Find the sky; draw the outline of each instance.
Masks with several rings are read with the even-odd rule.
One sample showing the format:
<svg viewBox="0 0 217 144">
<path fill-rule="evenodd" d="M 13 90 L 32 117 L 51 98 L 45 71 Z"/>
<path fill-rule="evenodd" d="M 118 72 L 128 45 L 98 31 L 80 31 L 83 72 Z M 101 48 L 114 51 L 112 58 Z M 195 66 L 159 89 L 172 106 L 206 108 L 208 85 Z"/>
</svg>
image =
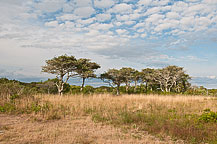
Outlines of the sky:
<svg viewBox="0 0 217 144">
<path fill-rule="evenodd" d="M 26 81 L 32 81 L 41 79 L 45 79 L 53 76 L 41 72 L 41 66 L 45 65 L 45 61 L 54 57 L 65 54 L 74 56 L 77 58 L 88 58 L 101 65 L 101 69 L 96 72 L 101 73 L 111 68 L 131 67 L 140 70 L 147 67 L 154 68 L 161 68 L 170 65 L 176 65 L 184 68 L 187 73 L 194 78 L 193 84 L 198 85 L 203 85 L 209 88 L 217 88 L 217 0 L 0 0 L 0 77 L 6 77 Z"/>
</svg>

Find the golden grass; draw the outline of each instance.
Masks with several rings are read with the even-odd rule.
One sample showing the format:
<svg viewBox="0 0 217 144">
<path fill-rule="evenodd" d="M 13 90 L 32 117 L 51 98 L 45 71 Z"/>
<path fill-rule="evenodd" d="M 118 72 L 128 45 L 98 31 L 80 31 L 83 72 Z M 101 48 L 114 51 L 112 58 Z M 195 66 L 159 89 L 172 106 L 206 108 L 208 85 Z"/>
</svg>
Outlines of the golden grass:
<svg viewBox="0 0 217 144">
<path fill-rule="evenodd" d="M 91 109 L 98 111 L 102 111 L 106 112 L 111 111 L 115 112 L 119 109 L 123 109 L 126 108 L 132 111 L 136 111 L 142 109 L 147 111 L 151 111 L 153 107 L 164 110 L 173 109 L 177 109 L 177 112 L 188 114 L 201 114 L 204 109 L 210 109 L 213 111 L 217 111 L 217 98 L 213 97 L 201 96 L 188 96 L 178 95 L 174 96 L 156 95 L 128 95 L 116 96 L 112 96 L 108 94 L 101 94 L 97 95 L 66 95 L 62 97 L 55 95 L 37 95 L 36 97 L 41 99 L 42 102 L 47 101 L 54 105 L 54 107 L 64 106 L 67 107 L 68 111 L 75 115 L 86 115 L 86 110 Z"/>
<path fill-rule="evenodd" d="M 157 135 L 164 138 L 168 135 L 175 139 L 182 139 L 190 143 L 199 143 L 206 142 L 213 143 L 217 141 L 216 137 L 217 133 L 217 127 L 216 123 L 207 123 L 199 121 L 198 119 L 205 109 L 209 109 L 215 112 L 217 111 L 217 98 L 215 97 L 202 96 L 166 95 L 127 95 L 115 96 L 108 94 L 97 94 L 92 95 L 66 95 L 62 96 L 56 95 L 35 95 L 34 98 L 26 98 L 15 101 L 16 108 L 19 108 L 19 113 L 28 113 L 37 120 L 49 119 L 47 120 L 60 119 L 64 119 L 82 117 L 91 117 L 94 122 L 101 122 L 124 128 L 137 130 L 141 132 L 147 131 L 152 134 Z"/>
</svg>

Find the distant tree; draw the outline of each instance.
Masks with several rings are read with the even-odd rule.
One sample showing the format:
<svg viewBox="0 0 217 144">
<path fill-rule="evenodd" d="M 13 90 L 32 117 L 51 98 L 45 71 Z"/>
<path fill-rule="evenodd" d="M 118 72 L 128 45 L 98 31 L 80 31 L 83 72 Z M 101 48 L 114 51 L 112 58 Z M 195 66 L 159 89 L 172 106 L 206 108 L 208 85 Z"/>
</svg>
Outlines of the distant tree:
<svg viewBox="0 0 217 144">
<path fill-rule="evenodd" d="M 76 75 L 75 71 L 77 67 L 77 61 L 75 57 L 73 56 L 62 55 L 62 56 L 55 57 L 49 60 L 46 60 L 46 65 L 44 66 L 42 66 L 42 72 L 50 73 L 51 74 L 55 74 L 58 81 L 55 83 L 57 87 L 59 95 L 62 95 L 63 93 L 64 84 L 66 84 L 70 77 L 72 77 Z"/>
<path fill-rule="evenodd" d="M 173 66 L 169 66 L 167 67 L 166 67 L 162 69 L 155 70 L 155 73 L 154 80 L 159 83 L 160 87 L 161 90 L 166 92 L 170 92 L 172 88 L 178 87 L 177 86 L 177 84 L 184 81 L 188 81 L 188 80 L 190 77 L 186 74 L 185 73 L 182 67 Z"/>
<path fill-rule="evenodd" d="M 146 91 L 147 92 L 148 91 L 148 87 L 150 87 L 152 91 L 152 86 L 154 82 L 154 75 L 155 69 L 147 68 L 146 69 L 142 69 L 141 74 L 142 83 L 145 83 Z"/>
<path fill-rule="evenodd" d="M 116 86 L 117 94 L 118 95 L 120 95 L 120 85 L 125 82 L 124 80 L 124 76 L 122 74 L 120 70 L 114 69 L 109 69 L 108 71 L 100 75 L 102 76 L 100 76 L 101 80 L 102 80 L 107 83 L 112 87 Z"/>
<path fill-rule="evenodd" d="M 179 93 L 180 92 L 184 93 L 186 91 L 191 87 L 191 85 L 189 81 L 191 78 L 188 74 L 183 74 L 181 78 L 176 82 L 175 87 L 175 91 Z"/>
<path fill-rule="evenodd" d="M 142 77 L 142 73 L 137 70 L 136 69 L 132 76 L 132 80 L 134 81 L 134 92 L 136 92 L 137 88 L 137 84 L 140 80 L 141 82 Z"/>
<path fill-rule="evenodd" d="M 97 76 L 94 73 L 96 69 L 100 68 L 100 65 L 94 62 L 90 62 L 90 59 L 86 59 L 82 58 L 80 59 L 79 60 L 78 58 L 76 71 L 78 74 L 82 79 L 82 85 L 80 91 L 82 91 L 84 87 L 85 80 L 88 78 L 92 78 L 91 77 L 93 78 Z"/>
<path fill-rule="evenodd" d="M 58 79 L 54 78 L 56 79 L 49 79 L 46 81 L 38 83 L 36 83 L 36 86 L 41 88 L 47 91 L 47 94 L 51 94 L 52 93 L 53 94 L 57 92 L 57 88 L 55 84 L 57 81 L 58 83 Z"/>
<path fill-rule="evenodd" d="M 124 68 L 122 68 L 119 70 L 122 76 L 123 76 L 123 80 L 126 86 L 126 91 L 127 93 L 130 86 L 130 84 L 133 80 L 133 77 L 136 71 L 135 69 L 123 67 Z"/>
</svg>

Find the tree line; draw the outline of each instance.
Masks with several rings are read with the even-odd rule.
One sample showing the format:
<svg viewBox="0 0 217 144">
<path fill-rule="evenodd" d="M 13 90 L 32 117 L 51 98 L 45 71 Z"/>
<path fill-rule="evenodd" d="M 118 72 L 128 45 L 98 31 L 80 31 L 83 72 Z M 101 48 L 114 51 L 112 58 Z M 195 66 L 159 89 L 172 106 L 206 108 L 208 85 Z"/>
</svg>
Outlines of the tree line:
<svg viewBox="0 0 217 144">
<path fill-rule="evenodd" d="M 72 77 L 78 77 L 82 78 L 82 84 L 80 90 L 81 91 L 83 90 L 86 79 L 91 78 L 98 78 L 109 84 L 112 88 L 116 89 L 116 94 L 119 95 L 120 93 L 120 87 L 125 84 L 125 91 L 128 92 L 130 87 L 134 87 L 134 92 L 136 92 L 139 87 L 145 86 L 145 91 L 152 91 L 173 92 L 178 92 L 176 93 L 184 92 L 191 86 L 189 82 L 190 76 L 186 73 L 182 67 L 174 66 L 170 66 L 160 69 L 156 69 L 146 68 L 139 71 L 132 68 L 124 67 L 120 69 L 110 69 L 103 73 L 98 76 L 95 73 L 96 70 L 100 68 L 100 65 L 95 62 L 91 62 L 91 60 L 84 58 L 77 59 L 73 56 L 64 55 L 56 57 L 46 61 L 46 65 L 42 67 L 42 72 L 50 73 L 51 74 L 55 74 L 57 81 L 54 83 L 57 87 L 59 95 L 63 95 L 64 86 L 68 81 Z"/>
</svg>

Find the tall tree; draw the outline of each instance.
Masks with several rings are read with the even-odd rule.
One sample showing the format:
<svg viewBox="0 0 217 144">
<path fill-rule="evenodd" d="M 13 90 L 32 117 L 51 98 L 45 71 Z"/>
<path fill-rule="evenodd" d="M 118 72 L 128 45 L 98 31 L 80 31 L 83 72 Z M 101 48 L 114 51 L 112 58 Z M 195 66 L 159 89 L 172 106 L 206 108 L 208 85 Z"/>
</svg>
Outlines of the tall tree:
<svg viewBox="0 0 217 144">
<path fill-rule="evenodd" d="M 119 70 L 121 74 L 123 77 L 124 82 L 126 86 L 126 91 L 127 93 L 130 86 L 130 84 L 133 80 L 133 76 L 136 71 L 137 70 L 130 68 L 126 68 L 124 67 Z"/>
<path fill-rule="evenodd" d="M 149 68 L 145 68 L 147 69 L 142 69 L 141 74 L 141 78 L 143 83 L 145 83 L 146 89 L 146 93 L 148 91 L 148 87 L 151 87 L 151 91 L 152 89 L 152 85 L 154 82 L 154 78 L 153 80 L 154 76 L 154 71 L 156 70 Z"/>
<path fill-rule="evenodd" d="M 102 76 L 100 76 L 101 80 L 102 80 L 107 83 L 110 83 L 108 84 L 112 87 L 116 86 L 117 94 L 118 95 L 120 95 L 120 86 L 123 82 L 124 84 L 124 77 L 121 72 L 120 70 L 114 69 L 109 69 L 108 71 L 100 75 Z"/>
<path fill-rule="evenodd" d="M 49 60 L 46 60 L 46 65 L 44 66 L 42 66 L 42 72 L 50 73 L 51 74 L 55 74 L 58 81 L 55 83 L 57 87 L 59 95 L 62 95 L 63 93 L 64 84 L 66 84 L 70 77 L 72 77 L 76 75 L 75 71 L 77 68 L 77 61 L 75 57 L 73 56 L 62 55 L 62 56 L 55 57 Z"/>
<path fill-rule="evenodd" d="M 82 79 L 82 85 L 80 91 L 82 91 L 84 86 L 85 81 L 87 78 L 96 77 L 96 75 L 94 73 L 96 69 L 100 68 L 100 65 L 94 62 L 90 62 L 90 59 L 86 59 L 82 58 L 80 59 L 78 59 L 77 63 L 77 67 L 76 71 L 78 74 Z"/>
<path fill-rule="evenodd" d="M 161 90 L 166 92 L 170 92 L 172 88 L 176 87 L 178 83 L 182 82 L 183 80 L 188 81 L 188 80 L 190 77 L 186 74 L 185 73 L 182 67 L 172 66 L 167 66 L 169 67 L 164 67 L 166 68 L 156 70 L 155 73 L 154 80 L 159 83 L 160 87 Z"/>
<path fill-rule="evenodd" d="M 133 73 L 132 79 L 134 82 L 134 87 L 135 85 L 134 90 L 135 93 L 137 89 L 137 84 L 140 80 L 141 82 L 142 76 L 141 78 L 142 74 L 142 73 L 137 70 Z"/>
</svg>

